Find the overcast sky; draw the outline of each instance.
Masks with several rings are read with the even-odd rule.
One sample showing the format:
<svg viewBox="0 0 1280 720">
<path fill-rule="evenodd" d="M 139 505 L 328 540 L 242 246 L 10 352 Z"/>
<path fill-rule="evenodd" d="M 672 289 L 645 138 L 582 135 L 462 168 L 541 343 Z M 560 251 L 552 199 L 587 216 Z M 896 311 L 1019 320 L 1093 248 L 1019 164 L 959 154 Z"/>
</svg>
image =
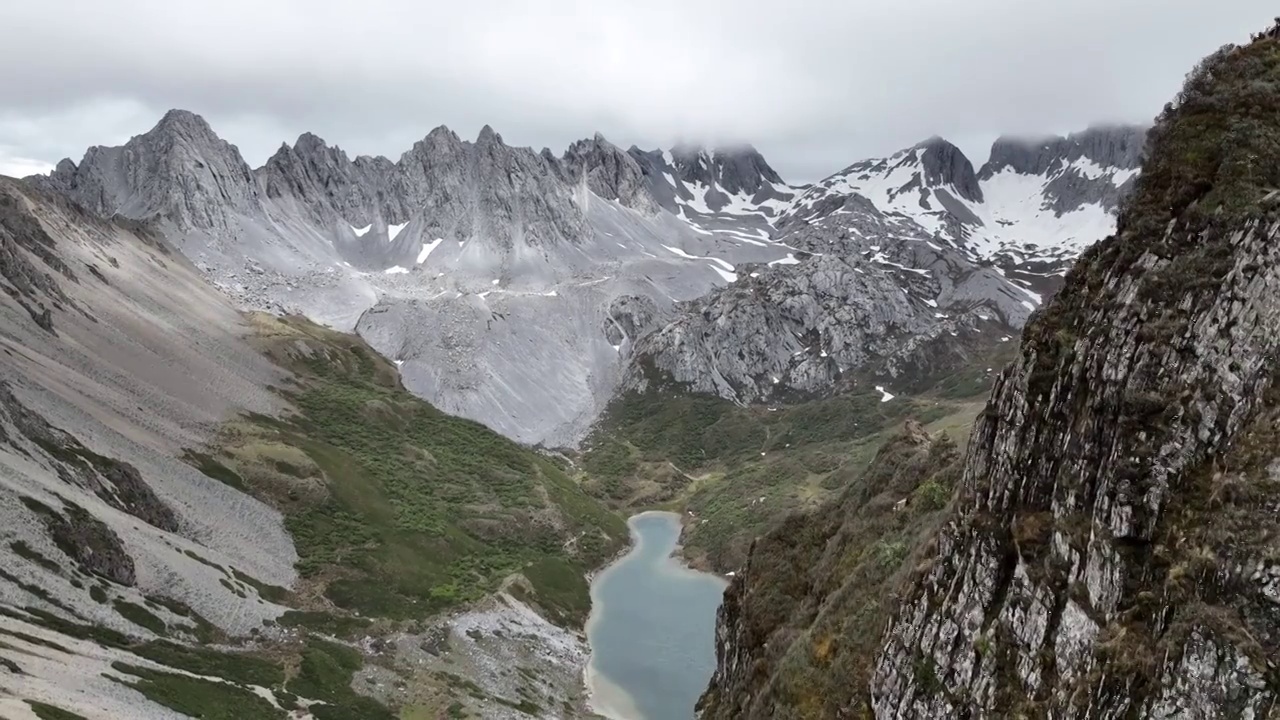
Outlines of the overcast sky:
<svg viewBox="0 0 1280 720">
<path fill-rule="evenodd" d="M 281 144 L 309 130 L 355 154 L 398 155 L 440 123 L 471 139 L 488 122 L 510 143 L 556 150 L 598 130 L 620 146 L 665 147 L 680 139 L 713 143 L 752 142 L 787 180 L 815 180 L 862 158 L 885 154 L 937 133 L 953 140 L 979 165 L 995 135 L 1065 132 L 1096 122 L 1146 122 L 1157 113 L 1196 61 L 1226 42 L 1245 42 L 1280 10 L 1273 0 L 365 0 L 110 0 L 0 1 L 0 174 L 22 175 L 44 170 L 64 156 L 78 160 L 89 144 L 115 145 L 152 127 L 166 108 L 181 107 L 200 113 L 256 167 Z"/>
</svg>

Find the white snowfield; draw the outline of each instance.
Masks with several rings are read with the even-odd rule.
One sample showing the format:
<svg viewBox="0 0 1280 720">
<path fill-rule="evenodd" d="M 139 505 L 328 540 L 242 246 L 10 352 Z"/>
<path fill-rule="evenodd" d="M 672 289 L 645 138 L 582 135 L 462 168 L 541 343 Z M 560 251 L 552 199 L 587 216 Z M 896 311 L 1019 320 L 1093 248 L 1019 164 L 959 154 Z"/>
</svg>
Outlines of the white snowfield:
<svg viewBox="0 0 1280 720">
<path fill-rule="evenodd" d="M 947 237 L 954 214 L 938 198 L 937 191 L 942 190 L 976 222 L 966 224 L 962 237 L 956 238 L 974 259 L 989 260 L 1001 254 L 1013 255 L 1017 262 L 1070 259 L 1115 230 L 1115 216 L 1097 203 L 1084 203 L 1072 210 L 1059 214 L 1049 207 L 1046 190 L 1054 180 L 1070 172 L 1088 179 L 1109 182 L 1118 188 L 1135 176 L 1139 170 L 1104 167 L 1083 156 L 1046 175 L 1027 174 L 1008 167 L 978 182 L 982 201 L 969 200 L 947 183 L 931 185 L 922 170 L 925 147 L 913 147 L 879 161 L 865 161 L 824 180 L 803 192 L 792 205 L 793 209 L 810 208 L 825 197 L 858 194 L 870 200 L 880 211 L 910 218 L 932 235 Z"/>
<path fill-rule="evenodd" d="M 974 250 L 983 257 L 991 257 L 1000 252 L 1014 252 L 1028 259 L 1073 257 L 1115 230 L 1115 217 L 1097 204 L 1085 204 L 1076 210 L 1059 215 L 1044 207 L 1044 189 L 1049 180 L 1041 176 L 1021 174 L 1012 169 L 1006 169 L 982 182 L 985 203 L 965 203 L 983 223 L 970 237 Z M 1111 171 L 1112 182 L 1121 186 L 1120 172 Z M 1084 159 L 1092 170 L 1102 175 L 1101 168 Z"/>
</svg>

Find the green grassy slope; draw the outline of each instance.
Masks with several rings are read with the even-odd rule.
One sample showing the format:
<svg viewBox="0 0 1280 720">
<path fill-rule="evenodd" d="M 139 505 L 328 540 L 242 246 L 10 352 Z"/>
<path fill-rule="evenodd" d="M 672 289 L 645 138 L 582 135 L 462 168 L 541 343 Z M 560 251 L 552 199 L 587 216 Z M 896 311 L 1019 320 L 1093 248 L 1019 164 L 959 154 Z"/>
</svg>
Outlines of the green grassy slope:
<svg viewBox="0 0 1280 720">
<path fill-rule="evenodd" d="M 393 366 L 357 338 L 326 330 L 300 319 L 254 315 L 257 342 L 274 361 L 297 372 L 294 384 L 280 391 L 298 411 L 287 418 L 248 417 L 226 425 L 217 446 L 190 455 L 211 476 L 245 489 L 281 509 L 298 551 L 305 611 L 394 619 L 420 618 L 491 593 L 509 576 L 527 570 L 533 600 L 554 616 L 578 625 L 585 620 L 586 592 L 584 583 L 567 589 L 559 578 L 584 574 L 615 553 L 629 537 L 623 520 L 587 494 L 551 459 L 506 439 L 479 424 L 442 413 L 403 389 Z"/>
<path fill-rule="evenodd" d="M 725 669 L 699 702 L 707 720 L 758 718 L 797 720 L 801 718 L 871 718 L 867 694 L 875 649 L 895 607 L 898 587 L 926 553 L 930 539 L 949 508 L 962 470 L 961 453 L 947 431 L 930 432 L 910 423 L 902 432 L 892 433 L 863 472 L 850 480 L 830 501 L 809 512 L 790 515 L 756 542 L 748 569 L 729 587 L 722 612 L 735 644 L 754 654 L 753 661 Z"/>
<path fill-rule="evenodd" d="M 817 507 L 861 474 L 881 446 L 910 418 L 924 424 L 930 431 L 945 430 L 954 438 L 965 439 L 998 371 L 1016 351 L 1016 344 L 1008 341 L 983 349 L 966 368 L 919 382 L 927 391 L 886 401 L 870 382 L 855 384 L 854 389 L 832 397 L 766 405 L 742 407 L 721 398 L 690 393 L 652 372 L 646 391 L 625 393 L 612 402 L 580 457 L 585 489 L 613 506 L 628 509 L 659 507 L 687 512 L 684 553 L 693 564 L 726 572 L 743 564 L 750 541 L 793 512 Z"/>
</svg>

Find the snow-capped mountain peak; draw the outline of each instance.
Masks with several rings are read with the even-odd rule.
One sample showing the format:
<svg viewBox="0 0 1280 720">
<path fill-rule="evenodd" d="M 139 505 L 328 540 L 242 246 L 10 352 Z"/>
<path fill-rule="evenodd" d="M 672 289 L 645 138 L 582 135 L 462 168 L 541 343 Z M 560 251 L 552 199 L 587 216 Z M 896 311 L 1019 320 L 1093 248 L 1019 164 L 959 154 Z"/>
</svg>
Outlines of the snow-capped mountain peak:
<svg viewBox="0 0 1280 720">
<path fill-rule="evenodd" d="M 841 209 L 845 198 L 856 194 L 868 199 L 881 212 L 913 221 L 938 244 L 956 248 L 976 262 L 992 262 L 1009 271 L 1059 272 L 1086 247 L 1109 234 L 1114 228 L 1114 209 L 1138 171 L 1145 131 L 1142 127 L 1096 127 L 1072 135 L 1031 141 L 1003 137 L 993 144 L 990 160 L 978 171 L 958 147 L 937 136 L 887 157 L 861 161 L 807 189 L 792 203 L 781 224 L 814 223 Z"/>
<path fill-rule="evenodd" d="M 934 137 L 887 157 L 861 161 L 807 189 L 790 208 L 791 213 L 804 216 L 825 199 L 856 194 L 867 198 L 882 212 L 900 214 L 914 219 L 931 234 L 939 234 L 952 216 L 969 220 L 968 204 L 983 202 L 983 194 L 972 165 L 959 148 L 940 137 Z"/>
<path fill-rule="evenodd" d="M 643 151 L 633 146 L 628 152 L 639 165 L 648 183 L 649 193 L 660 207 L 677 216 L 701 232 L 728 230 L 747 240 L 767 240 L 773 230 L 773 225 L 802 189 L 787 184 L 756 149 L 748 145 L 710 149 L 694 145 L 679 145 L 669 150 Z"/>
</svg>

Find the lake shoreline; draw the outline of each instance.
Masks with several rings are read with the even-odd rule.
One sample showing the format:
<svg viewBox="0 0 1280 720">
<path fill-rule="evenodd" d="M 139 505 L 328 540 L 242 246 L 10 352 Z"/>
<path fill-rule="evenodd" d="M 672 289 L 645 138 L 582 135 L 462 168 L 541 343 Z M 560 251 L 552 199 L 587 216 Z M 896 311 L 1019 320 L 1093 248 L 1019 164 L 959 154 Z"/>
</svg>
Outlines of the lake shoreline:
<svg viewBox="0 0 1280 720">
<path fill-rule="evenodd" d="M 611 720 L 639 720 L 688 713 L 692 718 L 692 704 L 704 689 L 698 676 L 709 675 L 714 666 L 714 618 L 728 578 L 696 568 L 684 556 L 681 540 L 690 518 L 673 512 L 650 509 L 627 518 L 632 542 L 609 563 L 589 574 L 591 609 L 585 628 L 590 650 L 583 676 L 589 710 Z M 645 688 L 636 696 L 636 686 L 655 682 L 648 669 L 668 673 L 665 681 L 673 685 Z M 663 612 L 671 616 L 672 622 L 662 622 Z M 645 652 L 646 642 L 653 646 L 652 652 Z M 647 662 L 654 667 L 637 668 Z M 601 667 L 612 664 L 612 672 Z M 612 626 L 600 625 L 612 619 Z M 633 639 L 622 639 L 634 632 Z M 636 680 L 638 671 L 644 680 Z M 611 589 L 611 583 L 622 583 Z"/>
</svg>

